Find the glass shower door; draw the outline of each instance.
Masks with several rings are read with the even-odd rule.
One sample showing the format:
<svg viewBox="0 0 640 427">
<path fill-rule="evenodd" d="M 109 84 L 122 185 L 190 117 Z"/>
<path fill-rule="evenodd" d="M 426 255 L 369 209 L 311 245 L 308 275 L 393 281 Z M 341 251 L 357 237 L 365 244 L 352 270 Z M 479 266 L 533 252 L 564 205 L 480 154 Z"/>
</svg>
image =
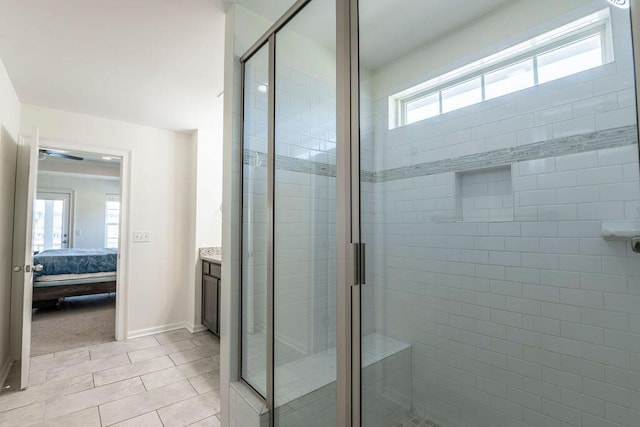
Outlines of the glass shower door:
<svg viewBox="0 0 640 427">
<path fill-rule="evenodd" d="M 363 426 L 561 427 L 572 426 L 637 426 L 640 419 L 640 254 L 634 253 L 629 240 L 640 233 L 640 186 L 634 60 L 628 3 L 599 0 L 560 2 L 551 0 L 431 2 L 411 1 L 394 3 L 393 10 L 375 0 L 359 0 L 361 239 L 367 246 L 367 281 L 361 288 L 361 413 Z"/>
<path fill-rule="evenodd" d="M 336 196 L 336 74 L 335 39 L 330 30 L 335 20 L 335 2 L 331 0 L 313 0 L 277 33 L 275 39 L 275 86 L 274 267 L 274 424 L 281 426 L 300 426 L 311 420 L 316 426 L 334 426 L 336 421 L 336 224 L 335 202 Z"/>
<path fill-rule="evenodd" d="M 242 223 L 241 378 L 261 396 L 268 412 L 261 414 L 261 422 L 281 426 L 299 426 L 309 422 L 317 426 L 334 426 L 337 421 L 336 290 L 336 71 L 335 2 L 331 0 L 298 1 L 240 58 L 243 81 Z"/>
<path fill-rule="evenodd" d="M 267 170 L 268 160 L 268 46 L 263 46 L 244 64 L 244 95 L 242 173 L 243 180 L 242 219 L 242 285 L 241 289 L 242 301 L 242 311 L 241 362 L 242 378 L 263 397 L 267 397 L 267 300 L 267 264 L 269 219 L 268 215 L 269 209 L 267 198 L 268 176 Z"/>
</svg>

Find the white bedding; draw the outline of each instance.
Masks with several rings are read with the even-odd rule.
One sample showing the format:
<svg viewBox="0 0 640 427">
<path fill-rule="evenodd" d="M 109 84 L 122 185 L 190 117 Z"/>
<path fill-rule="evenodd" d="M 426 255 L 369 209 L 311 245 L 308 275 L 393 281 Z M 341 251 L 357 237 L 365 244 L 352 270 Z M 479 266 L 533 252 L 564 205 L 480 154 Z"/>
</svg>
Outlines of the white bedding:
<svg viewBox="0 0 640 427">
<path fill-rule="evenodd" d="M 46 275 L 36 278 L 36 282 L 47 282 L 67 280 L 85 279 L 92 278 L 111 278 L 116 279 L 116 272 L 102 272 L 98 273 L 72 274 Z"/>
</svg>

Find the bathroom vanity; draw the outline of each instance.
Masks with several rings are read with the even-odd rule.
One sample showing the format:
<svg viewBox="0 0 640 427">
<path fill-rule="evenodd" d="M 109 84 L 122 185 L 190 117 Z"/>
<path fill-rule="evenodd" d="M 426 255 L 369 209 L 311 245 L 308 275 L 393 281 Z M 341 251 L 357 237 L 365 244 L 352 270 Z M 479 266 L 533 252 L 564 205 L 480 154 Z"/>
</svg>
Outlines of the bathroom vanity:
<svg viewBox="0 0 640 427">
<path fill-rule="evenodd" d="M 219 336 L 220 291 L 221 277 L 221 252 L 220 248 L 203 248 L 199 250 L 202 264 L 202 324 L 208 328 L 215 335 Z"/>
</svg>

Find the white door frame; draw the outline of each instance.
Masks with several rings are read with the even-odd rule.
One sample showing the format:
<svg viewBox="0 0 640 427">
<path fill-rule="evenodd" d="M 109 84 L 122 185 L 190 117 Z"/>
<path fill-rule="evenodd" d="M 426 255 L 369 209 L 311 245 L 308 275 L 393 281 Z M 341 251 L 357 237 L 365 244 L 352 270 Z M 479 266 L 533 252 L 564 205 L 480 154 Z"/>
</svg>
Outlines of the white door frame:
<svg viewBox="0 0 640 427">
<path fill-rule="evenodd" d="M 55 140 L 41 137 L 39 146 L 55 150 L 81 152 L 96 155 L 121 158 L 120 169 L 120 194 L 121 198 L 120 213 L 119 239 L 117 277 L 115 325 L 115 338 L 117 342 L 127 338 L 128 322 L 127 303 L 128 299 L 129 258 L 130 244 L 128 236 L 130 235 L 129 226 L 131 218 L 130 205 L 131 181 L 131 151 L 109 147 L 89 145 L 77 142 Z"/>
</svg>

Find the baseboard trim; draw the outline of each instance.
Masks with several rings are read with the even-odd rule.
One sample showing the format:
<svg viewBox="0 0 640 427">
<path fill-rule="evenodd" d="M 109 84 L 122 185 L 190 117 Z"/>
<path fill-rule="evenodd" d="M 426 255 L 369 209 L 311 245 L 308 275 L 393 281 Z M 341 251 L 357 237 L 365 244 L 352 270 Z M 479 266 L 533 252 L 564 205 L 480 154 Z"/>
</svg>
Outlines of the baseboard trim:
<svg viewBox="0 0 640 427">
<path fill-rule="evenodd" d="M 197 325 L 191 324 L 189 323 L 186 327 L 189 332 L 194 333 L 200 332 L 208 330 L 205 326 L 201 324 Z"/>
<path fill-rule="evenodd" d="M 0 371 L 0 386 L 4 385 L 10 371 L 13 362 L 10 357 L 7 357 L 7 359 L 3 364 Z"/>
<path fill-rule="evenodd" d="M 184 328 L 189 330 L 189 325 L 185 322 L 181 322 L 177 323 L 157 326 L 149 328 L 142 329 L 131 331 L 127 333 L 127 339 L 133 339 L 165 332 L 168 332 Z"/>
</svg>

